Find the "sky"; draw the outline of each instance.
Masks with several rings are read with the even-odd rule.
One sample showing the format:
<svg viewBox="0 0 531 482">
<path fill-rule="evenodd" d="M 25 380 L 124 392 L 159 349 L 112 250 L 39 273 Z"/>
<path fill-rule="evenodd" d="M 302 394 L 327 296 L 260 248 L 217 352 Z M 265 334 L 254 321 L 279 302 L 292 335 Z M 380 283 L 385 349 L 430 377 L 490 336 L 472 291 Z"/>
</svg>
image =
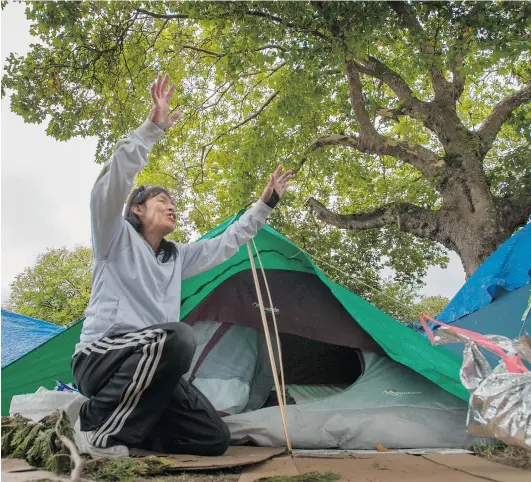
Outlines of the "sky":
<svg viewBox="0 0 531 482">
<path fill-rule="evenodd" d="M 90 224 L 89 199 L 91 188 L 101 168 L 95 163 L 96 138 L 74 139 L 67 142 L 59 142 L 46 135 L 46 124 L 37 125 L 24 123 L 23 119 L 10 111 L 10 99 L 7 95 L 1 102 L 1 285 L 2 303 L 9 295 L 9 286 L 15 276 L 34 264 L 38 255 L 50 248 L 73 248 L 77 245 L 90 245 Z M 29 34 L 29 24 L 24 15 L 25 5 L 9 3 L 1 13 L 1 41 L 2 71 L 7 56 L 12 52 L 22 55 L 28 52 L 30 43 L 35 42 Z M 451 298 L 464 283 L 465 276 L 459 257 L 454 253 L 450 253 L 450 262 L 446 270 L 436 267 L 430 268 L 425 279 L 426 285 L 421 292 L 425 296 L 442 295 Z"/>
</svg>

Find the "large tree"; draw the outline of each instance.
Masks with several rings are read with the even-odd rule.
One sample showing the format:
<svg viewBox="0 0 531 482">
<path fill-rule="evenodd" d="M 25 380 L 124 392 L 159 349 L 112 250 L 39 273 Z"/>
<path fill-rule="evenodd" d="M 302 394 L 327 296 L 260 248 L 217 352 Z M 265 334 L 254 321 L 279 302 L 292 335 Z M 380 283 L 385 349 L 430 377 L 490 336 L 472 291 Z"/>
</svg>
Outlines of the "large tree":
<svg viewBox="0 0 531 482">
<path fill-rule="evenodd" d="M 8 56 L 2 89 L 12 89 L 12 109 L 30 122 L 48 121 L 48 133 L 61 140 L 76 136 L 99 136 L 98 160 L 103 161 L 118 138 L 145 118 L 149 83 L 157 70 L 169 71 L 177 83 L 183 118 L 182 125 L 158 145 L 141 179 L 163 184 L 175 191 L 184 216 L 201 232 L 246 203 L 278 160 L 298 171 L 296 186 L 275 221 L 290 237 L 306 232 L 301 244 L 333 258 L 341 248 L 354 256 L 360 245 L 368 246 L 368 256 L 386 261 L 399 274 L 423 273 L 428 264 L 443 261 L 441 245 L 460 254 L 466 273 L 471 274 L 485 258 L 519 226 L 527 221 L 531 212 L 530 113 L 531 84 L 528 24 L 531 4 L 521 2 L 31 2 L 26 9 L 33 33 L 40 40 L 25 57 Z M 325 235 L 339 240 L 338 246 L 322 245 L 318 227 L 310 230 L 309 208 L 322 222 L 353 232 L 337 236 L 325 226 Z"/>
<path fill-rule="evenodd" d="M 38 255 L 35 265 L 27 268 L 14 279 L 10 286 L 11 290 L 10 298 L 6 306 L 9 310 L 60 325 L 67 325 L 82 317 L 90 299 L 92 264 L 92 249 L 80 246 L 72 250 L 65 248 L 49 249 L 45 252 Z"/>
</svg>

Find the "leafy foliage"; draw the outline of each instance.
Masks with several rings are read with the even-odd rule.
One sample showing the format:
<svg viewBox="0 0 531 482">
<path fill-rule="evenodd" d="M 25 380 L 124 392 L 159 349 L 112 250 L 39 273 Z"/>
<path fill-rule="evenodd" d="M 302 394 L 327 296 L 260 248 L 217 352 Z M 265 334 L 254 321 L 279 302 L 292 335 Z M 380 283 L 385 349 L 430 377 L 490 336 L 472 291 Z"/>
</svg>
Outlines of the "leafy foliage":
<svg viewBox="0 0 531 482">
<path fill-rule="evenodd" d="M 69 452 L 58 437 L 57 432 L 71 440 L 74 440 L 74 432 L 67 420 L 65 413 L 58 410 L 36 423 L 17 414 L 11 417 L 2 417 L 2 458 L 23 458 L 33 467 L 44 468 L 57 474 L 69 474 L 71 470 L 71 461 Z M 90 460 L 85 463 L 83 469 L 83 474 L 92 479 L 113 482 L 136 480 L 141 477 L 149 477 L 157 475 L 162 475 L 171 464 L 168 460 L 161 457 L 150 456 L 138 459 L 132 458 L 124 458 L 115 460 L 99 459 Z"/>
<path fill-rule="evenodd" d="M 82 317 L 90 299 L 92 266 L 92 249 L 80 246 L 71 251 L 66 248 L 50 249 L 38 256 L 34 266 L 26 268 L 11 284 L 11 293 L 7 308 L 21 314 L 37 318 L 60 325 L 67 325 Z"/>
<path fill-rule="evenodd" d="M 438 316 L 448 304 L 450 300 L 448 298 L 441 296 L 431 296 L 424 298 L 419 302 L 415 305 L 415 309 L 419 312 L 417 314 L 424 313 L 434 318 Z"/>
<path fill-rule="evenodd" d="M 57 411 L 36 423 L 18 415 L 11 417 L 2 417 L 2 457 L 9 458 L 24 458 L 31 466 L 44 468 L 55 473 L 62 474 L 70 472 L 70 462 L 69 451 L 62 443 L 57 435 L 56 428 L 64 436 L 72 438 L 73 432 L 64 415 Z"/>
<path fill-rule="evenodd" d="M 396 273 L 398 280 L 416 285 L 431 264 L 446 265 L 446 249 L 434 241 L 433 229 L 424 237 L 414 236 L 396 215 L 383 229 L 346 233 L 311 221 L 305 202 L 311 195 L 337 214 L 367 214 L 383 206 L 409 202 L 431 213 L 444 206 L 444 197 L 435 179 L 401 156 L 371 153 L 369 145 L 354 147 L 337 139 L 363 130 L 363 122 L 353 112 L 353 100 L 345 74 L 345 61 L 375 58 L 400 75 L 414 96 L 429 103 L 435 98 L 432 73 L 440 70 L 447 83 L 462 91 L 455 106 L 459 133 L 477 131 L 494 107 L 505 96 L 530 81 L 528 24 L 530 4 L 514 2 L 415 2 L 409 5 L 429 41 L 419 48 L 419 33 L 393 10 L 397 3 L 375 2 L 30 2 L 25 11 L 37 41 L 26 56 L 8 55 L 1 91 L 11 93 L 12 109 L 28 122 L 48 122 L 47 133 L 60 141 L 77 136 L 98 136 L 97 162 L 104 162 L 117 139 L 143 122 L 148 108 L 149 86 L 158 70 L 172 73 L 184 119 L 156 147 L 138 182 L 160 183 L 175 194 L 182 217 L 175 236 L 182 241 L 211 228 L 256 197 L 271 170 L 280 162 L 297 170 L 294 188 L 283 204 L 284 213 L 276 215 L 272 225 L 297 242 L 301 239 L 341 268 L 375 279 L 383 259 Z M 385 153 L 404 142 L 431 150 L 453 172 L 462 161 L 425 125 L 428 119 L 412 112 L 381 77 L 361 76 L 364 110 L 377 132 L 386 137 Z M 507 197 L 526 190 L 530 107 L 525 104 L 516 107 L 489 150 L 484 167 L 492 193 Z M 451 249 L 457 249 L 451 234 L 436 239 Z M 480 257 L 499 242 L 495 239 L 484 248 Z"/>
<path fill-rule="evenodd" d="M 132 481 L 164 474 L 167 469 L 171 466 L 170 462 L 162 457 L 150 456 L 151 457 L 133 458 L 122 458 L 114 460 L 96 459 L 87 464 L 85 472 L 87 476 L 99 481 L 120 482 Z"/>
<path fill-rule="evenodd" d="M 342 478 L 338 474 L 330 472 L 321 473 L 319 472 L 309 472 L 301 475 L 291 476 L 280 476 L 266 477 L 258 479 L 258 482 L 334 482 Z"/>
<path fill-rule="evenodd" d="M 417 290 L 405 284 L 394 281 L 388 279 L 384 281 L 378 290 L 373 290 L 367 297 L 370 302 L 399 321 L 409 323 L 417 323 L 422 312 L 433 317 L 437 316 L 449 302 L 448 298 L 441 296 L 432 296 L 426 297 L 420 296 Z"/>
</svg>

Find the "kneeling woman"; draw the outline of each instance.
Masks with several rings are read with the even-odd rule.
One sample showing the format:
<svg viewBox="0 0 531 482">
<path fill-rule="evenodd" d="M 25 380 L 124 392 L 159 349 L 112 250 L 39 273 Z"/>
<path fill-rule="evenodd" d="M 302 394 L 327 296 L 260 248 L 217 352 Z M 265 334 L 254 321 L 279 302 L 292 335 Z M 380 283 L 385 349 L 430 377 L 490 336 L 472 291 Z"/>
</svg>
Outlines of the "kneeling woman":
<svg viewBox="0 0 531 482">
<path fill-rule="evenodd" d="M 127 456 L 129 448 L 141 448 L 170 453 L 184 453 L 202 455 L 220 455 L 226 451 L 230 438 L 228 428 L 207 399 L 182 377 L 189 369 L 195 348 L 192 328 L 179 322 L 181 281 L 210 269 L 228 259 L 262 227 L 275 204 L 285 191 L 291 175 L 280 168 L 272 175 L 259 201 L 219 237 L 185 245 L 165 240 L 176 227 L 175 207 L 170 195 L 163 188 L 141 186 L 130 194 L 124 217 L 121 211 L 137 174 L 147 163 L 148 154 L 155 143 L 179 117 L 179 113 L 169 116 L 169 106 L 175 86 L 167 90 L 169 78 L 159 75 L 151 90 L 153 105 L 147 121 L 128 138 L 121 141 L 97 180 L 91 195 L 92 238 L 94 265 L 91 297 L 79 342 L 72 360 L 74 380 L 81 393 L 90 399 L 82 406 L 76 428 L 76 441 L 80 451 L 103 457 Z"/>
</svg>

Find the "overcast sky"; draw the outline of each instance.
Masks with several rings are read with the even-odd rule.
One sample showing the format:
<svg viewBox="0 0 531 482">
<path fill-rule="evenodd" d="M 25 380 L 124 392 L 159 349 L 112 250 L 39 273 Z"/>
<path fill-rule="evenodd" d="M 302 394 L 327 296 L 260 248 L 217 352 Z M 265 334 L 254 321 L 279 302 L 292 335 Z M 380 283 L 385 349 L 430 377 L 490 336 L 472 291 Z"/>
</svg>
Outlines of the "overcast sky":
<svg viewBox="0 0 531 482">
<path fill-rule="evenodd" d="M 35 262 L 37 255 L 49 248 L 67 247 L 72 248 L 79 244 L 90 245 L 89 196 L 92 185 L 99 172 L 99 167 L 94 161 L 96 139 L 74 139 L 67 142 L 58 142 L 45 134 L 46 125 L 25 124 L 22 118 L 10 112 L 9 97 L 1 100 L 1 283 L 2 301 L 8 296 L 10 283 L 16 275 Z M 29 34 L 29 24 L 24 15 L 24 5 L 10 3 L 1 13 L 2 69 L 8 53 L 26 54 L 33 39 Z M 422 294 L 452 297 L 464 282 L 464 272 L 458 257 L 452 253 L 448 269 L 430 268 Z"/>
</svg>

